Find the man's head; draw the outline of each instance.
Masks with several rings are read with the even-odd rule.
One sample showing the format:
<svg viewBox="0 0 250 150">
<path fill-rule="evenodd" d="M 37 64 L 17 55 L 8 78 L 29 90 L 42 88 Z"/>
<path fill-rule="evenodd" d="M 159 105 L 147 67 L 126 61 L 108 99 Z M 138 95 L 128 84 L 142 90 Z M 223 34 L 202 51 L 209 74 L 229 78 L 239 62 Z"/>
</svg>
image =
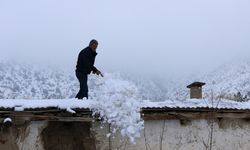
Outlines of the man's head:
<svg viewBox="0 0 250 150">
<path fill-rule="evenodd" d="M 94 39 L 92 39 L 89 44 L 89 47 L 94 51 L 96 51 L 98 45 L 98 41 Z"/>
</svg>

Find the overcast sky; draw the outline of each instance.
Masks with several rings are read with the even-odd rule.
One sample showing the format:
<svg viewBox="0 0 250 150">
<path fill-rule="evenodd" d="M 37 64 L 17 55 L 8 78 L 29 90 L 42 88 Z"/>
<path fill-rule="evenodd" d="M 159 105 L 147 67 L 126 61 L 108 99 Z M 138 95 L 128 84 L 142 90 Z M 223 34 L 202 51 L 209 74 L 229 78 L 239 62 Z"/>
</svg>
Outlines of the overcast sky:
<svg viewBox="0 0 250 150">
<path fill-rule="evenodd" d="M 94 38 L 99 41 L 98 54 L 96 61 L 96 67 L 105 72 L 111 71 L 146 74 L 154 76 L 160 76 L 180 74 L 187 74 L 195 72 L 202 72 L 213 68 L 230 60 L 246 57 L 250 54 L 250 0 L 155 0 L 128 0 L 124 1 L 112 0 L 75 0 L 71 1 L 67 0 L 1 0 L 0 5 L 0 46 L 1 58 L 18 60 L 33 63 L 35 62 L 40 63 L 58 65 L 74 69 L 79 51 L 87 46 L 90 40 Z"/>
</svg>

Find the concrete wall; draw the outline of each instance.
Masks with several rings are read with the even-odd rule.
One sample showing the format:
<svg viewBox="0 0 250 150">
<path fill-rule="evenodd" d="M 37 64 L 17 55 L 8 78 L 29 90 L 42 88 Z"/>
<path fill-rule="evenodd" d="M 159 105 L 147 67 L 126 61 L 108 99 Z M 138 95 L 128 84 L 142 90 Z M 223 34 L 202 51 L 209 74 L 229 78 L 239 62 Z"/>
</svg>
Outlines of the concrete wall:
<svg viewBox="0 0 250 150">
<path fill-rule="evenodd" d="M 111 149 L 120 150 L 195 150 L 193 149 L 202 150 L 209 149 L 210 143 L 211 123 L 207 120 L 194 120 L 190 121 L 186 120 L 160 120 L 156 121 L 145 121 L 145 129 L 141 133 L 141 138 L 137 139 L 136 144 L 131 144 L 127 138 L 122 137 L 118 134 L 113 135 L 109 138 L 106 136 L 109 131 L 108 125 L 101 125 L 100 122 L 93 122 L 90 129 L 90 124 L 73 122 L 68 123 L 58 122 L 56 124 L 52 124 L 45 121 L 38 121 L 21 124 L 17 126 L 13 125 L 10 129 L 3 131 L 1 128 L 0 135 L 0 150 L 43 150 L 47 149 L 51 150 L 62 149 L 72 149 L 76 150 L 85 149 L 109 150 L 109 146 L 111 145 Z M 212 149 L 219 150 L 246 150 L 250 149 L 250 121 L 241 119 L 218 119 L 214 121 L 213 128 Z"/>
</svg>

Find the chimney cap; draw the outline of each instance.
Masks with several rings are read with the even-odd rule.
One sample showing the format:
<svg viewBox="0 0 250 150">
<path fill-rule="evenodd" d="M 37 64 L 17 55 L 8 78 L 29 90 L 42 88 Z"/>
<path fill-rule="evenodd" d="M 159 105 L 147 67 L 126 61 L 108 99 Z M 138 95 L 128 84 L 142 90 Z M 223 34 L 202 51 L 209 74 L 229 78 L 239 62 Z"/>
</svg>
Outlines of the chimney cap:
<svg viewBox="0 0 250 150">
<path fill-rule="evenodd" d="M 199 82 L 193 82 L 193 83 L 187 86 L 187 88 L 195 87 L 196 86 L 201 87 L 207 83 Z"/>
</svg>

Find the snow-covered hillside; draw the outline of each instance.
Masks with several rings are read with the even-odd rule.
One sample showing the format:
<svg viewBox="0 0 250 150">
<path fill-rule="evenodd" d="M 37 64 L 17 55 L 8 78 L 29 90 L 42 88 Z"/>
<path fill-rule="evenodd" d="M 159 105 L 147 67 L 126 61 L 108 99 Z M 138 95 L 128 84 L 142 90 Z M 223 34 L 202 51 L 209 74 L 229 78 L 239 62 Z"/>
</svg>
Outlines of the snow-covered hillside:
<svg viewBox="0 0 250 150">
<path fill-rule="evenodd" d="M 186 88 L 187 85 L 195 81 L 199 81 L 207 83 L 206 84 L 203 88 L 203 96 L 206 98 L 211 99 L 212 97 L 216 99 L 221 98 L 236 100 L 237 99 L 235 96 L 239 92 L 244 96 L 250 97 L 250 61 L 243 60 L 245 61 L 236 61 L 229 63 L 228 63 L 217 68 L 213 71 L 205 75 L 197 75 L 197 74 L 181 80 L 180 82 L 175 82 L 177 83 L 170 87 L 169 86 L 168 95 L 171 99 L 185 99 L 189 98 L 189 89 Z"/>
<path fill-rule="evenodd" d="M 45 67 L 45 66 L 21 64 L 4 61 L 0 63 L 0 99 L 61 99 L 74 98 L 79 88 L 79 84 L 75 75 L 74 68 L 69 71 L 64 70 L 60 68 Z M 105 73 L 105 77 L 103 78 L 93 75 L 89 76 L 89 91 L 90 98 L 96 95 L 96 92 L 100 92 L 99 89 L 100 83 L 112 78 L 118 83 L 113 83 L 122 86 L 126 86 L 126 84 L 119 84 L 119 82 L 132 82 L 136 87 L 141 98 L 145 99 L 149 99 L 155 101 L 163 100 L 165 95 L 162 89 L 153 81 L 140 78 L 130 77 L 127 75 L 122 75 L 118 73 Z"/>
<path fill-rule="evenodd" d="M 232 62 L 222 66 L 217 69 L 206 76 L 205 77 L 205 81 L 207 84 L 206 92 L 208 95 L 209 91 L 213 90 L 216 95 L 225 98 L 234 99 L 235 95 L 239 92 L 243 95 L 250 97 L 250 61 L 239 61 L 235 62 Z"/>
<path fill-rule="evenodd" d="M 166 82 L 164 81 L 161 85 L 149 79 L 115 73 L 104 73 L 106 74 L 105 78 L 101 78 L 95 75 L 89 75 L 89 91 L 90 97 L 94 97 L 98 92 L 100 84 L 106 80 L 112 79 L 116 80 L 118 86 L 120 82 L 130 82 L 134 84 L 138 90 L 137 93 L 143 99 L 147 99 L 153 101 L 162 101 L 166 99 L 179 100 L 184 100 L 189 98 L 189 89 L 186 88 L 187 85 L 195 81 L 205 82 L 204 91 L 204 98 L 211 98 L 212 92 L 215 99 L 220 97 L 228 99 L 234 99 L 236 94 L 239 92 L 243 95 L 250 97 L 250 61 L 239 61 L 226 64 L 216 69 L 212 72 L 206 75 L 201 75 L 197 74 L 188 78 L 184 78 L 174 81 L 170 80 Z M 66 71 L 62 69 L 47 67 L 41 67 L 37 65 L 28 65 L 6 62 L 0 62 L 0 99 L 62 99 L 73 98 L 78 91 L 79 85 L 74 73 L 74 68 L 70 71 Z M 123 84 L 119 86 L 126 86 L 126 84 Z"/>
<path fill-rule="evenodd" d="M 74 96 L 76 92 L 76 88 L 77 84 L 76 80 L 69 73 L 57 70 L 51 68 L 41 67 L 34 65 L 21 65 L 16 63 L 4 62 L 0 62 L 0 98 L 5 99 L 11 99 L 9 98 L 18 99 L 29 99 L 34 98 L 38 99 L 65 98 L 70 98 Z"/>
</svg>

